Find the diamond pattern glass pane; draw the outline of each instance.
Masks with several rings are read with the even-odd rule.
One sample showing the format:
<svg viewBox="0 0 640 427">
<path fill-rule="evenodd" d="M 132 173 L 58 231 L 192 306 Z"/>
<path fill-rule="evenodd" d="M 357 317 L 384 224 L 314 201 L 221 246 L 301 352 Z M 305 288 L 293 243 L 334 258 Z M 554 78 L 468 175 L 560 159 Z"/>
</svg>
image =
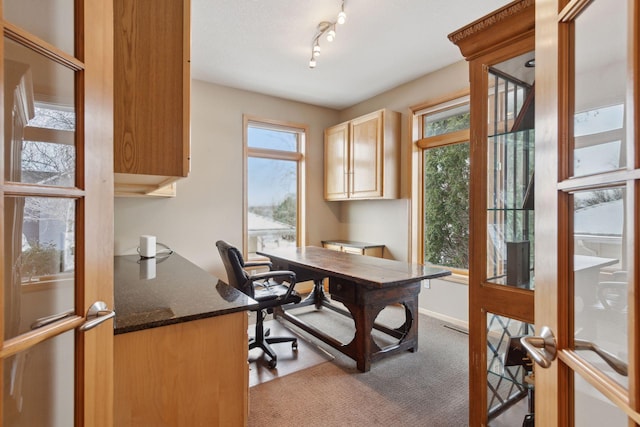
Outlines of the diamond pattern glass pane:
<svg viewBox="0 0 640 427">
<path fill-rule="evenodd" d="M 498 417 L 518 402 L 523 400 L 524 404 L 519 404 L 517 410 L 519 419 L 521 422 L 529 411 L 529 393 L 533 387 L 530 375 L 532 371 L 532 364 L 520 344 L 520 337 L 527 335 L 534 335 L 534 330 L 532 325 L 516 320 L 494 314 L 487 313 L 487 363 L 488 409 L 489 419 L 493 419 Z"/>
</svg>

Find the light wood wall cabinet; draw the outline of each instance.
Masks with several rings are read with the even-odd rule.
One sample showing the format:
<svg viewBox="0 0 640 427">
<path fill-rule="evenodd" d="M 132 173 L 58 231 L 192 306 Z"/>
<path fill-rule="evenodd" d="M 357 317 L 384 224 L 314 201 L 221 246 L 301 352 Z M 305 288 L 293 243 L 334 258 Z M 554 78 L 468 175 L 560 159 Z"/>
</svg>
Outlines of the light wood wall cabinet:
<svg viewBox="0 0 640 427">
<path fill-rule="evenodd" d="M 189 115 L 190 93 L 190 0 L 114 0 L 114 41 L 114 163 L 116 195 L 145 195 L 168 196 L 174 194 L 170 185 L 180 178 L 188 176 L 190 165 L 190 128 Z"/>
<path fill-rule="evenodd" d="M 399 132 L 400 114 L 389 110 L 380 110 L 375 112 L 329 128 L 325 130 L 325 192 L 324 196 L 326 200 L 383 199 L 399 198 Z"/>
</svg>

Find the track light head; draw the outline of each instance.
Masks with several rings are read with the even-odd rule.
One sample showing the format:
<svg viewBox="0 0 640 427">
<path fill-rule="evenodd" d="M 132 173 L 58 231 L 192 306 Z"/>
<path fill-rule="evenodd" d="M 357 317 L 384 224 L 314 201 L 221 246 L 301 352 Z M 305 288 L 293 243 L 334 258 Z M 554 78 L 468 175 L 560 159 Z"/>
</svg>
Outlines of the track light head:
<svg viewBox="0 0 640 427">
<path fill-rule="evenodd" d="M 332 42 L 335 38 L 336 34 L 335 30 L 332 27 L 327 33 L 327 34 L 326 38 L 328 42 Z"/>
<path fill-rule="evenodd" d="M 321 49 L 319 43 L 319 39 L 325 35 L 328 42 L 332 42 L 336 36 L 336 24 L 343 24 L 346 20 L 346 14 L 344 11 L 344 5 L 345 1 L 343 0 L 341 6 L 341 10 L 337 16 L 336 22 L 322 21 L 317 25 L 317 31 L 312 41 L 312 45 L 311 58 L 309 62 L 309 68 L 315 68 L 316 64 L 316 58 L 320 55 Z"/>
</svg>

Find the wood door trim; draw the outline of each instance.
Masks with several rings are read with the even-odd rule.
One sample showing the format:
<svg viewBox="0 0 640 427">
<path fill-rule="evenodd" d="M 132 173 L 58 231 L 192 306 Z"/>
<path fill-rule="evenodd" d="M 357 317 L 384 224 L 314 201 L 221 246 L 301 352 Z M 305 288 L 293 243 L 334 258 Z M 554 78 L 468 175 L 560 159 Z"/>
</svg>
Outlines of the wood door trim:
<svg viewBox="0 0 640 427">
<path fill-rule="evenodd" d="M 32 347 L 39 343 L 68 331 L 72 330 L 79 326 L 83 323 L 84 318 L 79 316 L 74 316 L 57 322 L 45 327 L 25 333 L 13 338 L 5 340 L 0 352 L 0 358 L 5 358 Z"/>
<path fill-rule="evenodd" d="M 571 178 L 558 183 L 557 186 L 558 190 L 566 192 L 585 190 L 589 190 L 601 188 L 606 188 L 618 185 L 622 186 L 626 181 L 640 180 L 640 169 L 634 170 L 621 170 L 613 172 L 601 174 L 582 177 Z"/>
<path fill-rule="evenodd" d="M 29 184 L 17 183 L 9 183 L 1 186 L 6 196 L 18 196 L 63 197 L 72 199 L 75 198 L 81 198 L 85 196 L 85 192 L 77 188 L 71 187 L 42 186 Z"/>
<path fill-rule="evenodd" d="M 84 63 L 72 55 L 64 51 L 44 40 L 27 32 L 19 27 L 6 21 L 4 23 L 4 34 L 7 38 L 44 56 L 49 59 L 66 67 L 74 71 L 80 71 L 85 68 Z"/>
<path fill-rule="evenodd" d="M 534 294 L 531 290 L 516 288 L 505 285 L 486 284 L 482 286 L 482 291 L 480 294 L 479 299 L 483 309 L 494 314 L 511 318 L 524 322 L 534 324 Z"/>
<path fill-rule="evenodd" d="M 640 414 L 631 407 L 629 397 L 627 390 L 608 376 L 578 355 L 574 350 L 565 349 L 558 352 L 558 358 L 572 370 L 578 374 L 593 387 L 613 402 L 625 412 L 629 417 L 633 418 L 636 423 L 640 423 Z"/>
</svg>

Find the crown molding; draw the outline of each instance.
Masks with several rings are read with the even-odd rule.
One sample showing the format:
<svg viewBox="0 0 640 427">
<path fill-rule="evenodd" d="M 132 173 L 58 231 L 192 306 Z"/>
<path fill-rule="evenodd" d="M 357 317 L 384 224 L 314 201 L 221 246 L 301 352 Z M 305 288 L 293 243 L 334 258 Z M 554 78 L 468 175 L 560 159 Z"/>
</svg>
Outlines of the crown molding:
<svg viewBox="0 0 640 427">
<path fill-rule="evenodd" d="M 468 59 L 473 56 L 480 54 L 489 47 L 509 39 L 509 38 L 530 30 L 533 31 L 535 27 L 535 0 L 517 0 L 475 21 L 448 35 L 449 40 L 458 46 L 464 56 Z M 496 28 L 499 24 L 501 28 L 500 32 Z"/>
</svg>

